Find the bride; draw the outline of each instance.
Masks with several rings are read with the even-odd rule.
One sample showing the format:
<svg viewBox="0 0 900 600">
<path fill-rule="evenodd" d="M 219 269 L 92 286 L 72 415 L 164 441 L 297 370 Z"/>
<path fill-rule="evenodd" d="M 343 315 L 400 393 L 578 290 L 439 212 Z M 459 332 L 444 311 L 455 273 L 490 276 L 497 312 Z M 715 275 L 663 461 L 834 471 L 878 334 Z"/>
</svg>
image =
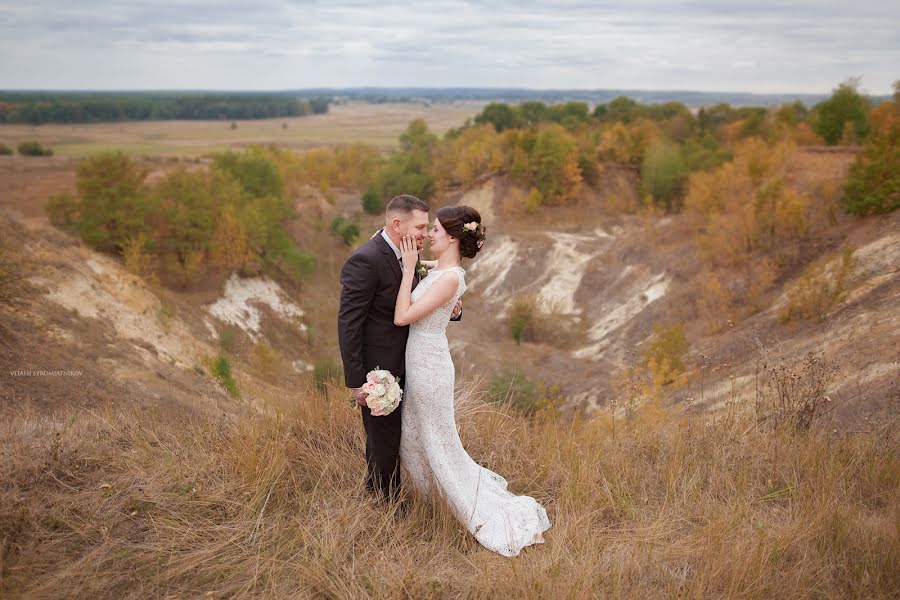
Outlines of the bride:
<svg viewBox="0 0 900 600">
<path fill-rule="evenodd" d="M 453 307 L 465 291 L 465 271 L 460 265 L 461 257 L 473 258 L 482 247 L 485 237 L 479 212 L 468 206 L 447 206 L 437 211 L 437 217 L 428 235 L 437 261 L 426 277 L 411 292 L 418 256 L 415 240 L 406 236 L 402 241 L 403 276 L 395 308 L 395 325 L 411 325 L 406 351 L 406 374 L 400 455 L 401 462 L 416 490 L 425 495 L 436 492 L 443 497 L 456 517 L 483 546 L 505 556 L 516 556 L 524 546 L 543 542 L 542 533 L 551 527 L 545 509 L 531 497 L 514 495 L 507 490 L 507 482 L 503 477 L 477 464 L 464 449 L 457 431 L 454 413 L 454 392 L 455 372 L 445 332 Z"/>
</svg>

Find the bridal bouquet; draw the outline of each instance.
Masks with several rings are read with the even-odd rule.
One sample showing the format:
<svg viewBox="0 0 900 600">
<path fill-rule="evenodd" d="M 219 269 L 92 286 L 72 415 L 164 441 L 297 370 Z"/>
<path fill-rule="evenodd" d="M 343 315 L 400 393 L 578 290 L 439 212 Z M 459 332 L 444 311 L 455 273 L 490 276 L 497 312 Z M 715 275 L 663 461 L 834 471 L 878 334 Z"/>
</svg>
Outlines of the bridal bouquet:
<svg viewBox="0 0 900 600">
<path fill-rule="evenodd" d="M 367 373 L 367 381 L 361 389 L 366 393 L 366 404 L 370 408 L 372 416 L 382 416 L 387 415 L 394 411 L 400 403 L 403 392 L 395 378 L 388 370 L 382 370 L 377 368 Z"/>
</svg>

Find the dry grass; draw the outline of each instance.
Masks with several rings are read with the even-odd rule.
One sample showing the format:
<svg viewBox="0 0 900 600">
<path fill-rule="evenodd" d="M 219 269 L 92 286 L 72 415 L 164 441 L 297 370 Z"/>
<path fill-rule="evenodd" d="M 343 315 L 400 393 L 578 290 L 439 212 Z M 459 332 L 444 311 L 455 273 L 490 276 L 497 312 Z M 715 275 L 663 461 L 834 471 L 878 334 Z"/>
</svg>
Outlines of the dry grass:
<svg viewBox="0 0 900 600">
<path fill-rule="evenodd" d="M 508 477 L 513 491 L 532 495 L 545 505 L 553 523 L 545 545 L 526 549 L 519 558 L 507 559 L 480 548 L 439 503 L 413 502 L 413 510 L 398 522 L 362 493 L 362 433 L 358 413 L 348 410 L 341 389 L 327 395 L 299 392 L 278 415 L 195 420 L 122 408 L 45 416 L 22 410 L 0 421 L 0 596 L 51 598 L 258 597 L 387 598 L 651 597 L 834 598 L 894 597 L 900 586 L 900 463 L 896 422 L 863 434 L 760 432 L 750 420 L 725 414 L 715 421 L 641 408 L 630 421 L 526 419 L 490 409 L 469 397 L 459 412 L 464 443 L 475 459 Z"/>
</svg>

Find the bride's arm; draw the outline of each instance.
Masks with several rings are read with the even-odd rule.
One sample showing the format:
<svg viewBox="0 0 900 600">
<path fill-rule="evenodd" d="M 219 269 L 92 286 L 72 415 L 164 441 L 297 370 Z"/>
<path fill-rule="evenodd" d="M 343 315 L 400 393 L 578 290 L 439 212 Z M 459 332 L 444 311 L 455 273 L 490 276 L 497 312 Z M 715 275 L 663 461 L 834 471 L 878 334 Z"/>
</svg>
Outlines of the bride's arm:
<svg viewBox="0 0 900 600">
<path fill-rule="evenodd" d="M 401 247 L 404 265 L 403 276 L 395 307 L 394 323 L 398 326 L 403 326 L 419 320 L 429 314 L 452 298 L 458 287 L 458 275 L 454 272 L 452 277 L 442 276 L 436 281 L 414 305 L 411 302 L 411 292 L 416 260 L 416 246 L 411 237 L 405 237 L 402 241 Z"/>
</svg>

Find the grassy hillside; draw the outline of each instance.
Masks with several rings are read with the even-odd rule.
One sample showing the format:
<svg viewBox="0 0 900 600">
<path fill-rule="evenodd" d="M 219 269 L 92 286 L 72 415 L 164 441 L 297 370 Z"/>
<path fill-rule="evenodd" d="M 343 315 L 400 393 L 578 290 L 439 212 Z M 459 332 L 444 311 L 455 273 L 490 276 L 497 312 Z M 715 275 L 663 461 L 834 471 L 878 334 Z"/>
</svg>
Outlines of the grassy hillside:
<svg viewBox="0 0 900 600">
<path fill-rule="evenodd" d="M 6 597 L 51 598 L 239 597 L 420 598 L 600 597 L 889 598 L 900 587 L 900 464 L 896 420 L 854 434 L 760 429 L 751 420 L 726 412 L 716 418 L 688 417 L 649 405 L 623 420 L 562 420 L 544 415 L 531 420 L 484 405 L 469 393 L 462 398 L 459 418 L 463 442 L 476 460 L 508 477 L 512 491 L 531 495 L 545 505 L 553 523 L 545 545 L 526 549 L 519 558 L 505 559 L 480 548 L 439 504 L 416 498 L 411 513 L 397 521 L 362 493 L 363 443 L 359 415 L 346 405 L 341 389 L 325 395 L 306 390 L 295 393 L 271 416 L 226 415 L 194 420 L 181 414 L 145 413 L 124 403 L 88 411 L 57 410 L 50 414 L 5 409 L 0 430 L 3 452 L 0 462 L 0 593 Z"/>
</svg>

